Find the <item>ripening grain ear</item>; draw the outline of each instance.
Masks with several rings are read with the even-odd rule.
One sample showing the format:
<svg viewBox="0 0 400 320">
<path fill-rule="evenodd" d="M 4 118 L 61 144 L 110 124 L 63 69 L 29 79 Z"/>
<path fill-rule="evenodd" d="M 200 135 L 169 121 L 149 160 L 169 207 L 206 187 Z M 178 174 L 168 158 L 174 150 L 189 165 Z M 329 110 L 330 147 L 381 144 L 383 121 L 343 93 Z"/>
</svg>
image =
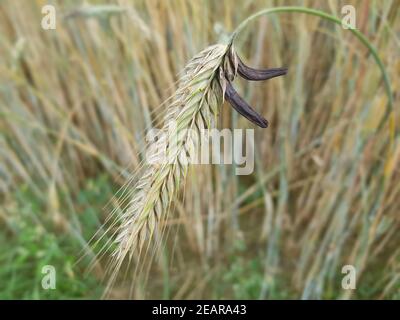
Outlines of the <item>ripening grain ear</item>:
<svg viewBox="0 0 400 320">
<path fill-rule="evenodd" d="M 159 229 L 167 215 L 173 201 L 185 180 L 187 169 L 188 159 L 195 158 L 195 154 L 198 150 L 200 145 L 195 145 L 202 139 L 194 139 L 187 131 L 199 135 L 204 134 L 201 129 L 212 126 L 222 104 L 223 96 L 220 84 L 220 75 L 228 45 L 215 45 L 207 48 L 194 57 L 187 65 L 179 82 L 179 86 L 173 97 L 165 116 L 162 130 L 169 142 L 171 137 L 175 137 L 173 145 L 167 144 L 165 152 L 168 158 L 166 162 L 153 164 L 148 162 L 144 164 L 144 173 L 134 187 L 134 194 L 128 206 L 123 212 L 115 239 L 116 247 L 112 255 L 113 259 L 108 269 L 112 272 L 108 287 L 111 287 L 116 275 L 120 269 L 125 258 L 132 259 L 133 255 L 139 259 L 150 248 L 149 244 L 154 236 L 162 234 Z M 161 150 L 163 146 L 155 146 L 155 150 Z M 159 139 L 155 144 L 163 142 Z M 171 123 L 173 128 L 171 133 Z"/>
<path fill-rule="evenodd" d="M 148 250 L 153 237 L 158 235 L 161 223 L 166 217 L 173 201 L 185 180 L 189 159 L 195 158 L 200 146 L 195 144 L 201 141 L 202 129 L 213 127 L 214 119 L 218 115 L 224 96 L 234 109 L 251 122 L 263 128 L 268 127 L 268 121 L 250 107 L 237 93 L 231 83 L 238 74 L 243 76 L 249 80 L 263 80 L 287 73 L 285 69 L 256 70 L 245 66 L 237 56 L 232 45 L 215 45 L 207 48 L 194 57 L 185 68 L 177 90 L 172 98 L 164 119 L 164 126 L 162 130 L 169 142 L 169 136 L 177 137 L 172 145 L 168 144 L 165 151 L 168 156 L 168 161 L 162 164 L 145 163 L 144 172 L 134 188 L 134 193 L 128 207 L 123 211 L 114 241 L 116 245 L 109 268 L 112 274 L 109 284 L 110 288 L 123 262 L 128 257 L 130 261 L 135 254 L 139 258 Z M 196 133 L 200 139 L 195 139 L 184 132 L 190 131 Z M 170 129 L 171 122 L 175 125 L 172 133 Z M 154 148 L 160 150 L 164 147 L 159 145 Z M 162 143 L 161 139 L 154 143 Z"/>
</svg>

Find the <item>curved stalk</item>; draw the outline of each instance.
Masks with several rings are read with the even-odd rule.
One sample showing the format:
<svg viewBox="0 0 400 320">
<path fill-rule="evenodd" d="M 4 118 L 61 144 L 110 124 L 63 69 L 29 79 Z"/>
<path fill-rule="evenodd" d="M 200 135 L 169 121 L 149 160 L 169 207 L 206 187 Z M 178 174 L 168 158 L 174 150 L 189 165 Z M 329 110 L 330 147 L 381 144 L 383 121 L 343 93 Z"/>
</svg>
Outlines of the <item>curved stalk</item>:
<svg viewBox="0 0 400 320">
<path fill-rule="evenodd" d="M 380 70 L 381 71 L 388 100 L 387 108 L 378 128 L 380 130 L 389 117 L 393 110 L 393 97 L 389 77 L 384 65 L 375 48 L 366 37 L 363 33 L 356 29 L 352 29 L 351 26 L 343 22 L 338 18 L 322 11 L 303 7 L 291 6 L 285 6 L 279 7 L 265 9 L 258 12 L 249 17 L 240 23 L 238 27 L 233 32 L 230 39 L 230 45 L 234 41 L 237 36 L 247 25 L 250 22 L 261 16 L 278 13 L 289 13 L 293 12 L 298 13 L 303 13 L 319 17 L 333 22 L 339 25 L 345 25 L 351 33 L 352 32 L 369 51 L 372 55 Z"/>
</svg>

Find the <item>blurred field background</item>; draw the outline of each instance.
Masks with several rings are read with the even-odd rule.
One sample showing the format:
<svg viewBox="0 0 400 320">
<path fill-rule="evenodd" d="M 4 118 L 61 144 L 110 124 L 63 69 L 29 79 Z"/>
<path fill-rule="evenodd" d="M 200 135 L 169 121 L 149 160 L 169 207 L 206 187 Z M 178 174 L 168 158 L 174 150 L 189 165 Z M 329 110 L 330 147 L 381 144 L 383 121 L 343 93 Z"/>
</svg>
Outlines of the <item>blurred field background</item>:
<svg viewBox="0 0 400 320">
<path fill-rule="evenodd" d="M 233 166 L 213 165 L 195 166 L 187 180 L 184 201 L 178 203 L 168 222 L 169 236 L 151 270 L 147 286 L 136 285 L 133 298 L 196 299 L 208 298 L 265 299 L 400 299 L 400 191 L 398 163 L 400 152 L 397 136 L 400 76 L 400 1 L 180 1 L 47 1 L 1 0 L 0 7 L 0 298 L 50 299 L 67 298 L 99 299 L 104 289 L 104 261 L 100 260 L 92 272 L 85 273 L 89 261 L 98 251 L 87 242 L 103 224 L 108 214 L 107 205 L 116 191 L 125 183 L 140 162 L 139 154 L 144 148 L 144 128 L 152 126 L 153 111 L 174 92 L 178 73 L 195 53 L 225 37 L 245 18 L 263 8 L 284 5 L 297 5 L 319 9 L 340 17 L 342 5 L 354 4 L 357 14 L 357 26 L 376 48 L 388 71 L 394 96 L 394 111 L 384 118 L 388 100 L 378 67 L 366 49 L 350 32 L 316 17 L 292 13 L 262 17 L 247 27 L 236 43 L 236 48 L 245 62 L 254 67 L 289 67 L 288 76 L 263 83 L 234 82 L 236 87 L 251 105 L 270 121 L 269 129 L 256 129 L 255 141 L 256 167 L 252 176 L 235 176 Z M 52 3 L 57 9 L 57 30 L 42 30 L 41 6 Z M 224 104 L 221 127 L 254 128 Z M 341 268 L 347 264 L 354 265 L 357 271 L 357 290 L 343 290 Z M 55 266 L 57 273 L 57 290 L 43 290 L 41 267 L 48 264 Z M 128 298 L 131 284 L 128 278 L 120 281 L 111 293 L 111 298 Z M 75 264 L 83 252 L 88 257 Z"/>
</svg>

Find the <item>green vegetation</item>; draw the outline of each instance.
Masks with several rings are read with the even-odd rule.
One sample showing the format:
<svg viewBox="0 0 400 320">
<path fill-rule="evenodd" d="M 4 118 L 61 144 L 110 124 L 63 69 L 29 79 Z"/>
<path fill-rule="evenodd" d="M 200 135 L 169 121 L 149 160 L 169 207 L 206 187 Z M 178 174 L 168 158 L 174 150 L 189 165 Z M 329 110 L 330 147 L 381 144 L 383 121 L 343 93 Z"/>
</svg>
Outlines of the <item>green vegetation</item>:
<svg viewBox="0 0 400 320">
<path fill-rule="evenodd" d="M 88 180 L 87 184 L 79 193 L 75 202 L 79 209 L 76 215 L 77 220 L 71 220 L 73 225 L 60 229 L 61 225 L 54 226 L 53 222 L 42 215 L 46 210 L 45 204 L 33 194 L 25 185 L 15 192 L 15 207 L 5 209 L 9 216 L 2 228 L 0 244 L 3 249 L 0 255 L 0 263 L 2 267 L 0 271 L 0 299 L 61 299 L 82 298 L 91 299 L 100 298 L 104 287 L 100 279 L 93 274 L 83 274 L 88 265 L 84 263 L 76 265 L 77 259 L 82 251 L 82 241 L 91 237 L 100 226 L 97 215 L 104 203 L 103 195 L 111 193 L 109 180 L 104 177 L 100 177 L 94 180 Z M 56 284 L 56 290 L 43 290 L 41 284 L 43 276 L 42 269 L 44 265 L 51 265 L 55 267 L 57 273 Z M 82 232 L 79 236 L 76 232 Z"/>
</svg>

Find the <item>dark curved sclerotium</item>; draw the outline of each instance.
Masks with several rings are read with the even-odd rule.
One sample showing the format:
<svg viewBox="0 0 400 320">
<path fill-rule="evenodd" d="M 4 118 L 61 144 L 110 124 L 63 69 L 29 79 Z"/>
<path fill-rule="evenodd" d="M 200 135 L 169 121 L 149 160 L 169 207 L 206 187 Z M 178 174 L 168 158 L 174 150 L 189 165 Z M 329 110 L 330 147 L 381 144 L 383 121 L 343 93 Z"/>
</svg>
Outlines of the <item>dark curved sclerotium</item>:
<svg viewBox="0 0 400 320">
<path fill-rule="evenodd" d="M 262 69 L 258 69 L 252 68 L 244 64 L 238 55 L 236 55 L 238 62 L 237 70 L 239 75 L 243 78 L 250 81 L 258 81 L 267 80 L 276 77 L 281 76 L 286 74 L 288 70 L 287 68 L 278 68 Z"/>
<path fill-rule="evenodd" d="M 233 87 L 231 83 L 228 80 L 227 83 L 225 94 L 226 99 L 237 112 L 246 118 L 253 123 L 263 128 L 268 128 L 268 121 L 250 107 L 238 94 Z"/>
</svg>

